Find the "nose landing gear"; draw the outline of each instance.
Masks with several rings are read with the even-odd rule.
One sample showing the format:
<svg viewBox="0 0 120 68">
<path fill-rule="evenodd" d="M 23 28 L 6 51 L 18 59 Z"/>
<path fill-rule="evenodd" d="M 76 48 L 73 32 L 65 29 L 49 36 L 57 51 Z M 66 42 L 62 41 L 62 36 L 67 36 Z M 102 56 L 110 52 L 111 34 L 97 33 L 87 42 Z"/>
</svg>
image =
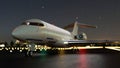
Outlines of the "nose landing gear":
<svg viewBox="0 0 120 68">
<path fill-rule="evenodd" d="M 35 51 L 35 44 L 29 44 L 28 46 L 27 44 L 28 50 L 25 54 L 25 56 L 33 56 L 33 52 Z"/>
</svg>

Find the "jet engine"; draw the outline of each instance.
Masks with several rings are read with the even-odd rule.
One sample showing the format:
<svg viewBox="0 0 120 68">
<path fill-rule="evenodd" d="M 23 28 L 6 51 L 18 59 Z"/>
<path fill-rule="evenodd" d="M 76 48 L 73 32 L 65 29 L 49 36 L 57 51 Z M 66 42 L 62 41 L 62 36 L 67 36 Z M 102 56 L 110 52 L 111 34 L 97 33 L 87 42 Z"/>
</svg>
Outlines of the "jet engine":
<svg viewBox="0 0 120 68">
<path fill-rule="evenodd" d="M 82 33 L 79 34 L 73 37 L 76 39 L 79 40 L 87 40 L 87 35 L 86 34 L 82 32 Z"/>
</svg>

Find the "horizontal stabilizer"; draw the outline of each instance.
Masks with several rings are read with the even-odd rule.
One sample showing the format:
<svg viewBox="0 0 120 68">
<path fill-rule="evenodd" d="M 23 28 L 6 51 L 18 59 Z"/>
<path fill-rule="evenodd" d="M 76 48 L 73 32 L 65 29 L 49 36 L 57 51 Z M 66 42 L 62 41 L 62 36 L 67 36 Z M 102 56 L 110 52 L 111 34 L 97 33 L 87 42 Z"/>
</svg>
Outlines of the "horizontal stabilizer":
<svg viewBox="0 0 120 68">
<path fill-rule="evenodd" d="M 64 29 L 73 28 L 75 23 L 78 23 L 76 24 L 81 28 L 97 28 L 97 26 L 90 25 L 86 24 L 83 24 L 81 23 L 76 22 L 68 25 L 64 27 Z"/>
</svg>

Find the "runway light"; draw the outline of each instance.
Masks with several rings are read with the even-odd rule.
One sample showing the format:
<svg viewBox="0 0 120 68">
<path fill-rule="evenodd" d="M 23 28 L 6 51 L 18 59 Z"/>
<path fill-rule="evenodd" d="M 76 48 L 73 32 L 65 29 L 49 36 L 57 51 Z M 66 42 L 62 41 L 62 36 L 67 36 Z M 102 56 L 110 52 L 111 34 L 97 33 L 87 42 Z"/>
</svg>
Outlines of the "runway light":
<svg viewBox="0 0 120 68">
<path fill-rule="evenodd" d="M 61 50 L 61 48 L 58 48 L 58 50 Z"/>
<path fill-rule="evenodd" d="M 85 47 L 89 47 L 91 46 L 87 46 Z"/>
<path fill-rule="evenodd" d="M 8 49 L 10 50 L 12 48 L 9 47 Z"/>
<path fill-rule="evenodd" d="M 19 50 L 19 47 L 16 49 Z"/>
<path fill-rule="evenodd" d="M 11 49 L 10 52 L 13 52 Z"/>
<path fill-rule="evenodd" d="M 22 49 L 22 47 L 18 48 L 21 49 Z"/>
<path fill-rule="evenodd" d="M 7 46 L 5 49 L 8 50 Z"/>
<path fill-rule="evenodd" d="M 42 51 L 42 49 L 39 50 Z"/>
<path fill-rule="evenodd" d="M 116 44 L 119 44 L 120 42 L 118 41 L 113 42 Z"/>
<path fill-rule="evenodd" d="M 16 49 L 16 48 L 17 47 L 13 48 Z"/>
<path fill-rule="evenodd" d="M 35 49 L 36 48 L 39 46 L 35 45 Z"/>
<path fill-rule="evenodd" d="M 120 48 L 120 47 L 105 47 L 105 48 L 113 50 L 120 51 L 120 49 L 116 49 L 119 48 Z"/>
<path fill-rule="evenodd" d="M 1 44 L 0 47 L 5 47 L 5 45 L 3 44 Z"/>
<path fill-rule="evenodd" d="M 22 52 L 22 50 L 19 51 Z"/>
<path fill-rule="evenodd" d="M 28 50 L 27 46 L 25 49 Z"/>
<path fill-rule="evenodd" d="M 24 50 L 24 47 L 21 49 Z"/>
<path fill-rule="evenodd" d="M 47 51 L 47 48 L 43 49 L 46 51 Z"/>
<path fill-rule="evenodd" d="M 1 51 L 2 49 L 3 48 L 0 49 Z"/>
<path fill-rule="evenodd" d="M 14 50 L 13 46 L 12 49 L 13 50 Z"/>
<path fill-rule="evenodd" d="M 4 49 L 4 47 L 1 48 Z"/>
</svg>

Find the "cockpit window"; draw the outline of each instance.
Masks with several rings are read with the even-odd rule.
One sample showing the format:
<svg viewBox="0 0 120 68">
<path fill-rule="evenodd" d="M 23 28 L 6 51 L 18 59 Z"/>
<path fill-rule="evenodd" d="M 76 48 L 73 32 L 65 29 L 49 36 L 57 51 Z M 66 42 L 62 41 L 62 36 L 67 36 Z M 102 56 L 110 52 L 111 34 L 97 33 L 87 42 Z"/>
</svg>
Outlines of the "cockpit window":
<svg viewBox="0 0 120 68">
<path fill-rule="evenodd" d="M 25 22 L 21 24 L 24 25 L 28 25 L 39 26 L 44 26 L 44 24 L 35 22 Z"/>
</svg>

